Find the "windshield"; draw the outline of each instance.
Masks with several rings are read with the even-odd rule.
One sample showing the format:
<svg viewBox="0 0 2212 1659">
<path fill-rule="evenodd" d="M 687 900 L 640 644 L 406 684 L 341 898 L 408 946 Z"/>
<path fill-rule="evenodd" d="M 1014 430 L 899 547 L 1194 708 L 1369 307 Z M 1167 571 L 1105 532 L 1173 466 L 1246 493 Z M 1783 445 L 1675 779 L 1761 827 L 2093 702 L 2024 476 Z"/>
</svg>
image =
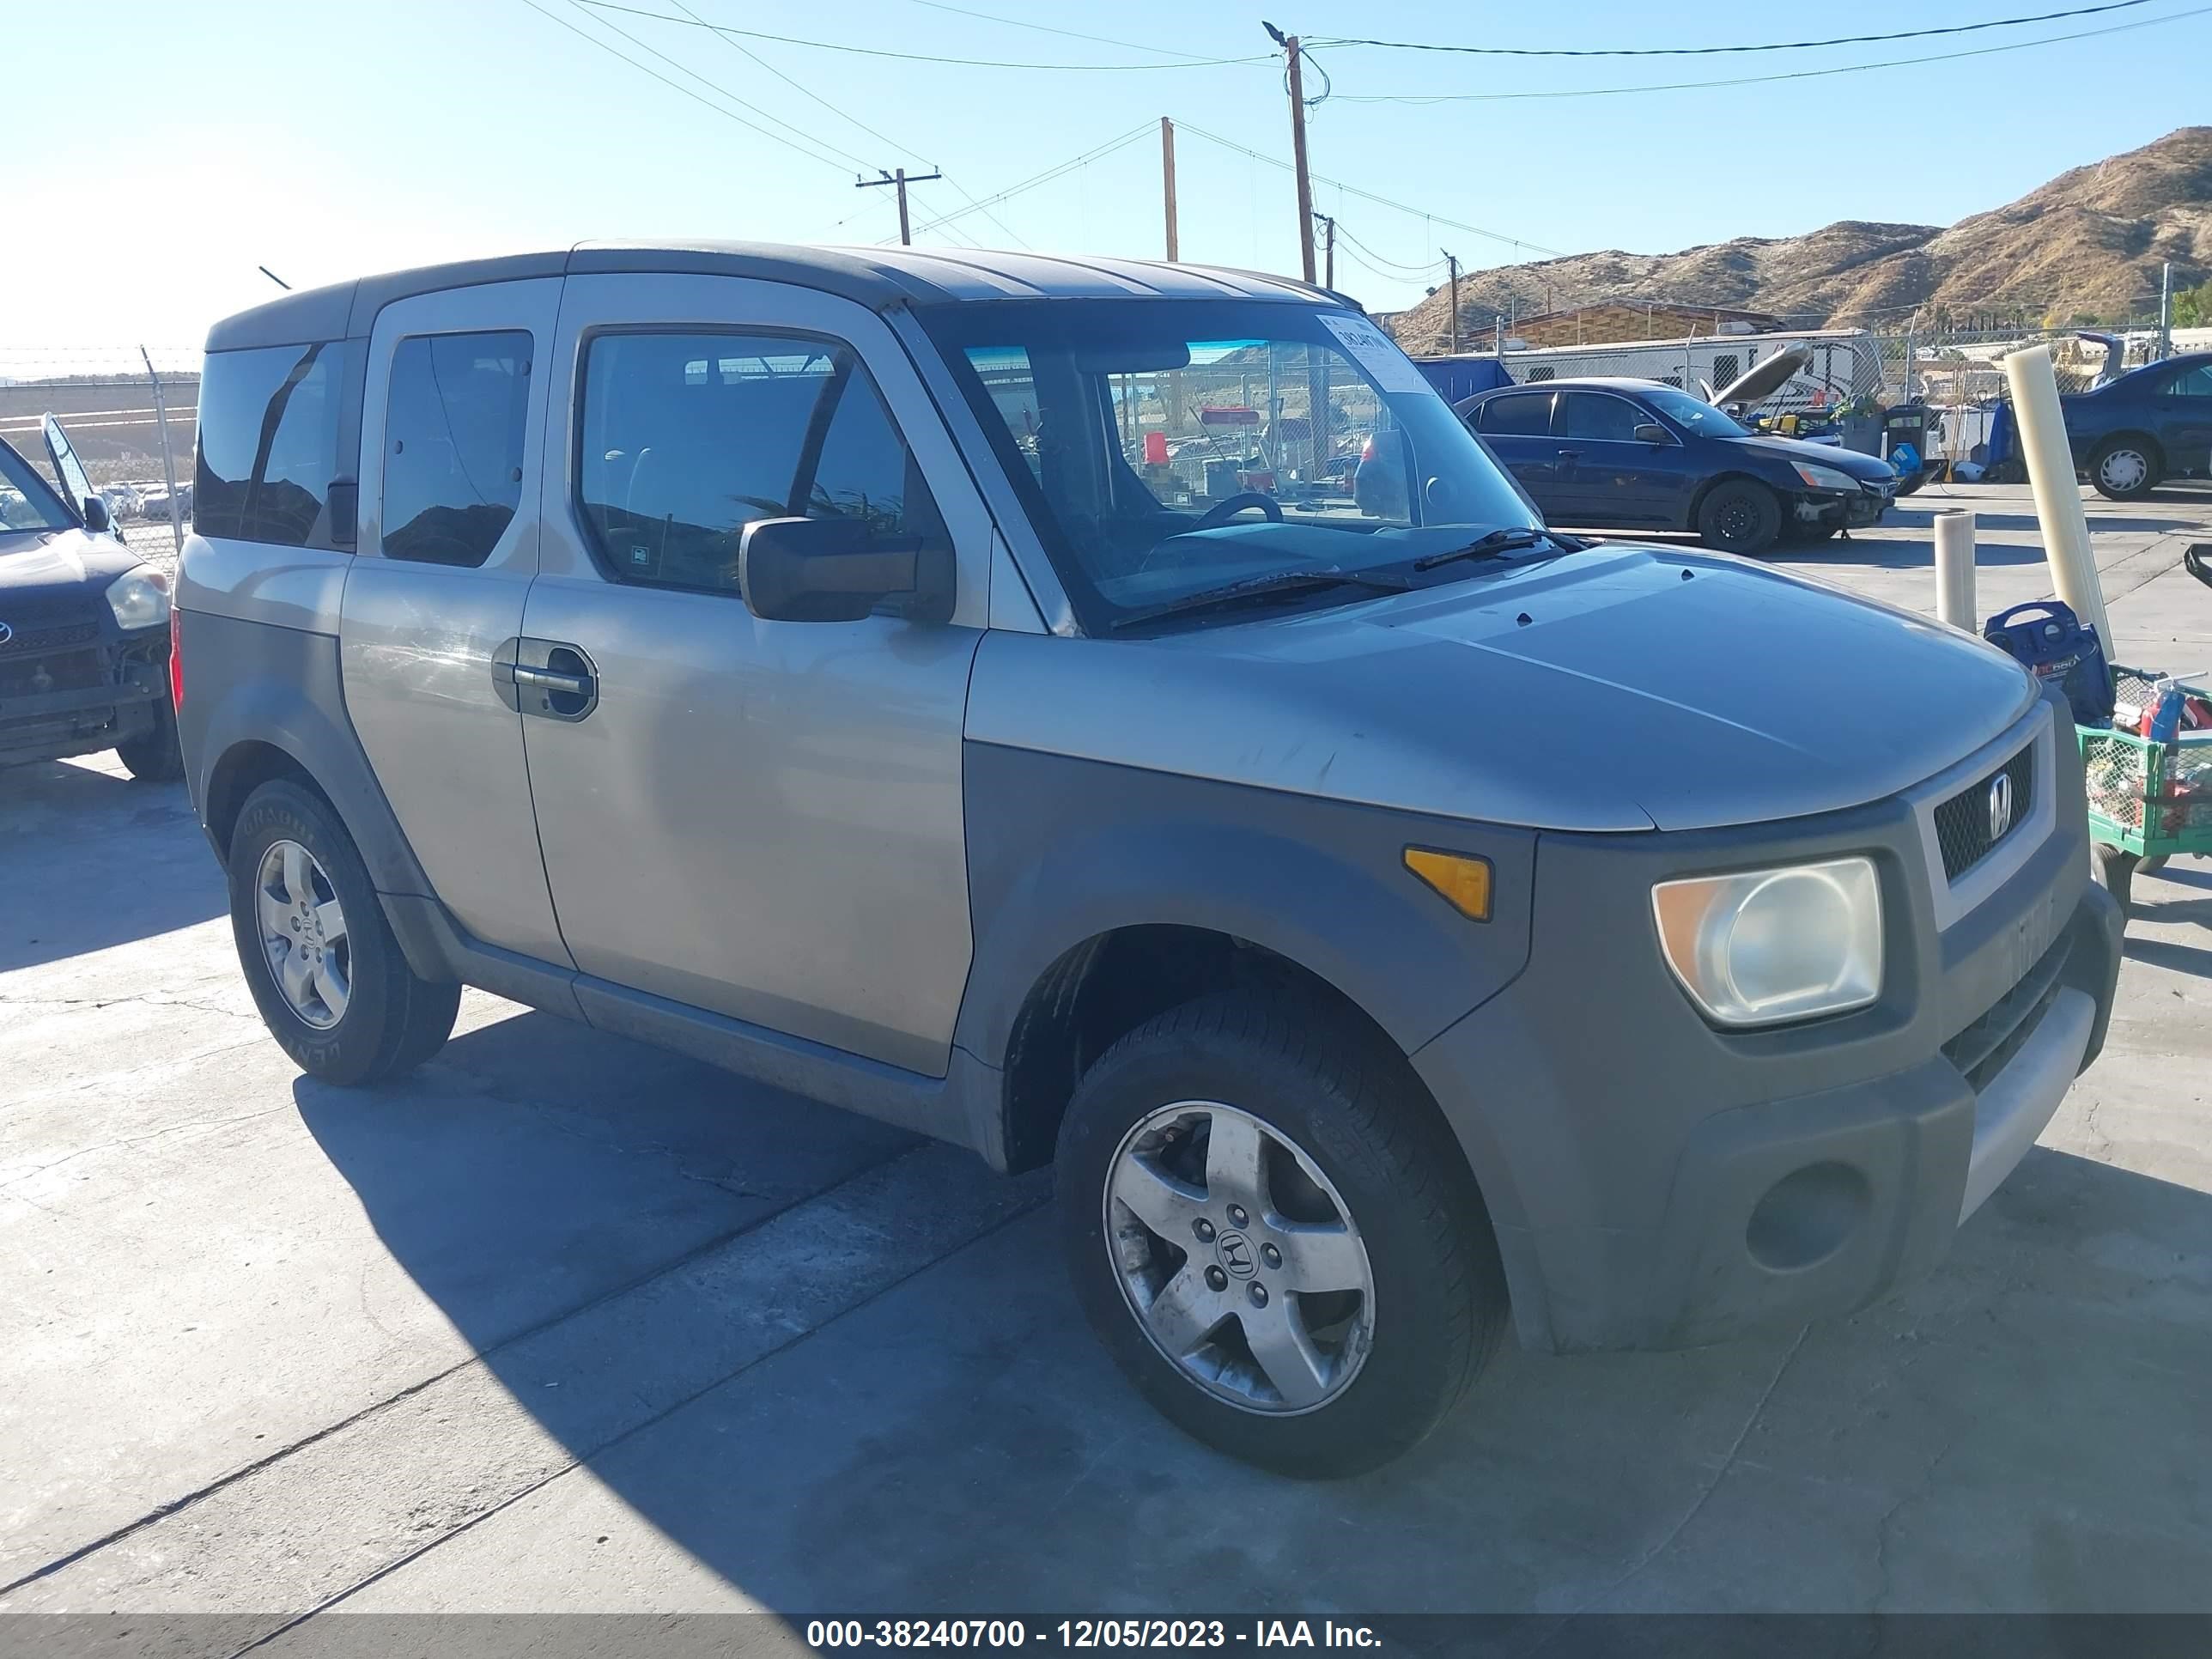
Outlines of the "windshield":
<svg viewBox="0 0 2212 1659">
<path fill-rule="evenodd" d="M 1722 410 L 1674 387 L 1661 385 L 1638 388 L 1645 401 L 1678 425 L 1698 435 L 1711 437 L 1747 435 L 1745 428 Z"/>
<path fill-rule="evenodd" d="M 1110 300 L 969 304 L 936 310 L 925 320 L 983 422 L 1055 563 L 1085 630 L 1095 634 L 1188 596 L 1295 573 L 1380 569 L 1455 548 L 1492 529 L 1541 524 L 1523 497 L 1389 337 L 1358 313 L 1271 302 Z M 1322 602 L 1362 597 L 1370 587 L 1312 586 Z"/>
<path fill-rule="evenodd" d="M 0 441 L 0 531 L 58 531 L 73 528 L 76 522 L 52 489 L 9 445 Z"/>
</svg>

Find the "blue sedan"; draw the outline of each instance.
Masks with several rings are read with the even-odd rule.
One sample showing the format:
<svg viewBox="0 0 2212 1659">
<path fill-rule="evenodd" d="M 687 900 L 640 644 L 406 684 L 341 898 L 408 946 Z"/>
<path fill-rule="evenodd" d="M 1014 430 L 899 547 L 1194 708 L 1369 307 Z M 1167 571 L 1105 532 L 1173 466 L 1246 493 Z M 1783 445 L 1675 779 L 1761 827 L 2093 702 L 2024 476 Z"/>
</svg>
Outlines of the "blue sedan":
<svg viewBox="0 0 2212 1659">
<path fill-rule="evenodd" d="M 1695 531 L 1708 547 L 1755 556 L 1784 538 L 1815 541 L 1844 528 L 1877 523 L 1894 498 L 1899 477 L 1887 461 L 1835 447 L 1751 434 L 1713 405 L 1664 383 L 1616 379 L 1576 379 L 1502 388 L 1465 399 L 1455 406 L 1526 490 L 1549 525 L 1570 527 Z"/>
<path fill-rule="evenodd" d="M 2175 356 L 2124 374 L 2090 392 L 2061 398 L 2066 427 L 2075 464 L 2100 493 L 2112 500 L 2137 500 L 2171 477 L 2204 475 L 2212 461 L 2212 352 Z"/>
</svg>

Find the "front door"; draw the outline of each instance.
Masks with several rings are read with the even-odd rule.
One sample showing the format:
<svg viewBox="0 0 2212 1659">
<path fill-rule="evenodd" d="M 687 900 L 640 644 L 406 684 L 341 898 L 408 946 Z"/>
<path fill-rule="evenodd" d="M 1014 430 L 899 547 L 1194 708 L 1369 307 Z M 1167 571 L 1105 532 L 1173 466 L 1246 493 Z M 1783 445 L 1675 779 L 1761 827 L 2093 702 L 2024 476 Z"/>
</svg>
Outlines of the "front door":
<svg viewBox="0 0 2212 1659">
<path fill-rule="evenodd" d="M 1608 392 L 1570 389 L 1560 393 L 1553 420 L 1559 524 L 1596 527 L 1671 525 L 1680 522 L 1685 513 L 1682 446 L 1669 434 L 1665 442 L 1651 442 L 1634 436 L 1638 426 L 1657 425 L 1656 417 L 1628 398 Z"/>
<path fill-rule="evenodd" d="M 369 341 L 362 413 L 358 543 L 342 601 L 341 654 L 347 710 L 378 779 L 437 896 L 474 938 L 532 957 L 566 965 L 536 840 L 520 718 L 494 672 L 521 628 L 524 599 L 539 560 L 536 485 L 545 450 L 544 374 L 559 308 L 561 278 L 472 286 L 398 301 L 379 313 Z"/>
<path fill-rule="evenodd" d="M 968 678 L 987 611 L 989 519 L 910 364 L 884 324 L 865 307 L 811 290 L 742 279 L 674 275 L 571 277 L 563 307 L 553 396 L 575 476 L 547 477 L 544 561 L 520 631 L 526 743 L 539 834 L 562 933 L 580 970 L 606 981 L 932 1076 L 944 1073 L 970 954 L 960 754 Z M 886 532 L 951 544 L 958 567 L 955 620 L 940 624 L 879 614 L 855 622 L 774 622 L 755 617 L 739 595 L 736 557 L 742 526 L 766 517 L 862 516 Z"/>
<path fill-rule="evenodd" d="M 2172 374 L 2155 400 L 2159 414 L 2158 433 L 2169 471 L 2203 475 L 2212 459 L 2212 364 L 2203 364 Z"/>
</svg>

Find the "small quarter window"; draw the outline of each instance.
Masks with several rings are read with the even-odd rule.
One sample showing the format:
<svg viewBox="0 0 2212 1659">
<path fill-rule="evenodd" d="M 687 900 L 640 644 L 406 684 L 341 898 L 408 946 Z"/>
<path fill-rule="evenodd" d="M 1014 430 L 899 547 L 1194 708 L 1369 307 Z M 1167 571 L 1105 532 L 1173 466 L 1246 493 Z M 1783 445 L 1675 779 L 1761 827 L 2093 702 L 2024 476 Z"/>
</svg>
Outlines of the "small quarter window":
<svg viewBox="0 0 2212 1659">
<path fill-rule="evenodd" d="M 343 471 L 337 455 L 340 397 L 349 343 L 335 341 L 210 353 L 205 361 L 198 398 L 198 451 L 193 507 L 194 530 L 202 536 L 293 546 L 330 547 L 326 505 L 331 482 Z"/>
<path fill-rule="evenodd" d="M 382 493 L 382 552 L 388 558 L 469 567 L 486 562 L 520 506 L 532 338 L 526 331 L 408 337 L 395 348 L 386 419 Z"/>
</svg>

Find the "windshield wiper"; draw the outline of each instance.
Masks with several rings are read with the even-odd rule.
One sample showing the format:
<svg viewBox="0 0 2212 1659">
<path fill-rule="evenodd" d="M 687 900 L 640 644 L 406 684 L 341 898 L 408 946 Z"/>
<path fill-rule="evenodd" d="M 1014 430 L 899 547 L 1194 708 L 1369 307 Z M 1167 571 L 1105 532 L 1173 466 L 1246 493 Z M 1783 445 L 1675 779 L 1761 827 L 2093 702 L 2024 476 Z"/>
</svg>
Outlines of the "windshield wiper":
<svg viewBox="0 0 2212 1659">
<path fill-rule="evenodd" d="M 1411 585 L 1406 578 L 1377 571 L 1346 569 L 1336 566 L 1279 571 L 1186 595 L 1120 617 L 1110 625 L 1110 631 L 1118 631 L 1170 616 L 1231 606 L 1255 600 L 1334 586 L 1357 586 L 1383 592 L 1404 592 Z"/>
<path fill-rule="evenodd" d="M 1584 539 L 1531 526 L 1505 526 L 1491 532 L 1464 546 L 1415 559 L 1411 567 L 1415 572 L 1425 572 L 1458 560 L 1500 557 L 1510 552 L 1548 543 L 1559 553 L 1579 551 L 1592 544 Z"/>
</svg>

